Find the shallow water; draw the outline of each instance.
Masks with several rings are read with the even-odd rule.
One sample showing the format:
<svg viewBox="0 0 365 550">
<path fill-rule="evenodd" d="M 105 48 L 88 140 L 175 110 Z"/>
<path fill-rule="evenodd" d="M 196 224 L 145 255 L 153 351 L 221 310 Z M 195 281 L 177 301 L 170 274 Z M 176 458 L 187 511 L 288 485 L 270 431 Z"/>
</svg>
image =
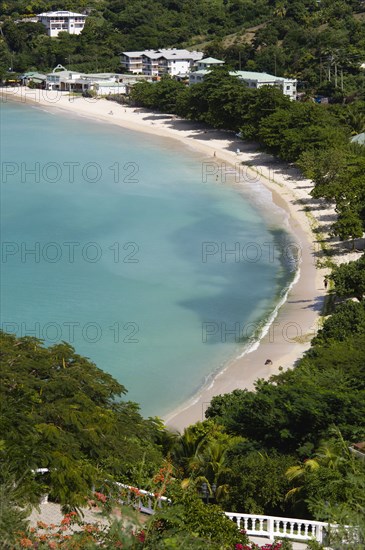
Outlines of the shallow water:
<svg viewBox="0 0 365 550">
<path fill-rule="evenodd" d="M 36 335 L 50 344 L 63 340 L 71 342 L 78 352 L 89 357 L 101 368 L 115 376 L 129 391 L 128 398 L 139 402 L 144 414 L 161 416 L 187 399 L 232 356 L 242 353 L 255 330 L 264 323 L 294 276 L 286 245 L 291 239 L 278 225 L 279 215 L 273 210 L 270 222 L 271 195 L 257 186 L 255 200 L 259 207 L 242 195 L 237 187 L 218 185 L 213 181 L 202 183 L 201 155 L 169 141 L 103 124 L 16 104 L 2 104 L 2 180 L 1 187 L 2 285 L 2 329 L 22 335 Z"/>
</svg>

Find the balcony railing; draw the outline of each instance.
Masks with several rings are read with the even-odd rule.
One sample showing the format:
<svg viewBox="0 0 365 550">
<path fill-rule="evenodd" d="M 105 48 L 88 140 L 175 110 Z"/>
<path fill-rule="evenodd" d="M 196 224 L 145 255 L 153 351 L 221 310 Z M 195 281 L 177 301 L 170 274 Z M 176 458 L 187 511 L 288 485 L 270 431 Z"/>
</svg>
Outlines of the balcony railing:
<svg viewBox="0 0 365 550">
<path fill-rule="evenodd" d="M 229 519 L 236 523 L 238 529 L 244 530 L 248 536 L 255 536 L 267 538 L 272 542 L 276 538 L 287 538 L 297 541 L 304 541 L 315 540 L 320 543 L 324 543 L 330 531 L 335 534 L 338 530 L 338 526 L 318 521 L 302 519 L 239 513 L 229 512 L 223 512 Z M 150 515 L 154 514 L 156 509 L 172 503 L 169 498 L 127 485 L 117 482 L 112 483 L 123 491 L 122 501 L 126 504 L 130 504 L 136 508 L 141 512 Z M 48 468 L 39 468 L 33 472 L 43 474 L 49 472 Z M 44 495 L 44 502 L 48 501 L 48 495 Z M 348 526 L 345 528 L 348 533 L 352 530 Z"/>
<path fill-rule="evenodd" d="M 322 543 L 326 532 L 328 531 L 328 524 L 321 522 L 308 520 L 288 518 L 238 513 L 225 512 L 226 516 L 237 524 L 237 527 L 244 530 L 248 535 L 266 537 L 273 541 L 275 537 L 288 538 L 299 541 L 307 541 L 313 539 Z"/>
</svg>

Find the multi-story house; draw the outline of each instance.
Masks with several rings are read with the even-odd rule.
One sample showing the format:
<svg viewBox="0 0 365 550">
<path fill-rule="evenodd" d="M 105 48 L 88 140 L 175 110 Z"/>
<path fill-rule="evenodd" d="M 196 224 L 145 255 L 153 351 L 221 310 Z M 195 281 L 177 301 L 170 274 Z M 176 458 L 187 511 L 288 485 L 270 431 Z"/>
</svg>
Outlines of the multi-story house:
<svg viewBox="0 0 365 550">
<path fill-rule="evenodd" d="M 185 49 L 162 49 L 160 50 L 151 50 L 127 52 L 123 52 L 121 59 L 121 64 L 124 69 L 129 72 L 157 77 L 167 74 L 174 76 L 187 76 L 197 63 L 203 56 L 202 52 L 183 50 Z"/>
<path fill-rule="evenodd" d="M 84 27 L 87 15 L 85 15 L 68 11 L 55 11 L 53 12 L 45 12 L 37 15 L 37 20 L 43 24 L 46 27 L 47 33 L 50 37 L 57 37 L 60 32 L 65 32 L 77 35 L 81 33 Z"/>
</svg>

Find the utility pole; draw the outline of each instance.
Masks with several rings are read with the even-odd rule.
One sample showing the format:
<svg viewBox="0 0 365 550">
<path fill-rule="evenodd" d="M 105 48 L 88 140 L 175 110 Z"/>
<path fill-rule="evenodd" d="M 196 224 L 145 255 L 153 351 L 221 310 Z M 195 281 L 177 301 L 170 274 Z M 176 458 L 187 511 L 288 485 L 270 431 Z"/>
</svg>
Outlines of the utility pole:
<svg viewBox="0 0 365 550">
<path fill-rule="evenodd" d="M 320 87 L 322 84 L 322 73 L 323 69 L 322 62 L 322 57 L 320 57 Z"/>
</svg>

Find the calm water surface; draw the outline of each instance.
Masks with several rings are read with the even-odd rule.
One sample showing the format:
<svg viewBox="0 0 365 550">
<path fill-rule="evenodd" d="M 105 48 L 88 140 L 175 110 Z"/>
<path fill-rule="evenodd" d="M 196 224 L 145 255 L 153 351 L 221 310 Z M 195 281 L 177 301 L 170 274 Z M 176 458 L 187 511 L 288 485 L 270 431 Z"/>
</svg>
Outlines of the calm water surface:
<svg viewBox="0 0 365 550">
<path fill-rule="evenodd" d="M 1 196 L 2 278 L 2 329 L 22 335 L 36 335 L 50 344 L 63 340 L 71 342 L 78 352 L 89 357 L 101 368 L 115 376 L 129 391 L 128 398 L 140 402 L 144 415 L 162 415 L 188 398 L 231 357 L 241 352 L 254 328 L 268 316 L 294 275 L 281 250 L 289 235 L 266 221 L 260 212 L 233 187 L 217 185 L 214 181 L 202 184 L 200 156 L 169 141 L 28 106 L 8 103 L 2 105 L 2 173 Z M 259 199 L 263 204 L 271 199 L 263 193 Z"/>
</svg>

